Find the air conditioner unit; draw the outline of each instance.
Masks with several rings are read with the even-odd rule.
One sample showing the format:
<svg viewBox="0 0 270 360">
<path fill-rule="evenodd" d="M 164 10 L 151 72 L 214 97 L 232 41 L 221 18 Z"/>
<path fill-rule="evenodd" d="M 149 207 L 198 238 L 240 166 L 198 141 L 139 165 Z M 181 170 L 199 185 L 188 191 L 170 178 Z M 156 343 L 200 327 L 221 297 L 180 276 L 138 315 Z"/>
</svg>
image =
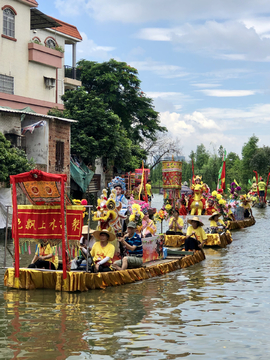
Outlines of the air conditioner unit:
<svg viewBox="0 0 270 360">
<path fill-rule="evenodd" d="M 50 78 L 44 77 L 45 83 L 46 88 L 51 88 L 55 87 L 55 81 L 57 81 L 53 78 Z"/>
</svg>

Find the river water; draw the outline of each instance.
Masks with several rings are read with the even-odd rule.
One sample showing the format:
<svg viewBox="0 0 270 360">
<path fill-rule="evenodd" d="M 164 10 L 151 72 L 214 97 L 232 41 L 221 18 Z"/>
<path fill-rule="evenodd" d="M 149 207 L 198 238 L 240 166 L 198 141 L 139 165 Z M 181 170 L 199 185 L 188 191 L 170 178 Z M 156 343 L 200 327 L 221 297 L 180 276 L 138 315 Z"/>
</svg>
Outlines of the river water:
<svg viewBox="0 0 270 360">
<path fill-rule="evenodd" d="M 0 359 L 36 359 L 40 360 L 111 359 L 177 359 L 182 358 L 203 360 L 232 359 L 270 359 L 270 343 L 267 330 L 270 324 L 270 311 L 269 302 L 270 294 L 269 267 L 270 266 L 268 241 L 270 208 L 253 210 L 256 220 L 256 225 L 233 233 L 233 243 L 225 249 L 206 249 L 206 260 L 191 267 L 173 272 L 161 277 L 127 285 L 75 294 L 63 293 L 47 290 L 22 291 L 5 288 L 3 284 L 4 269 L 0 271 L 0 307 L 1 311 L 0 324 Z M 156 195 L 153 205 L 157 205 L 161 198 Z M 3 248 L 1 243 L 1 265 L 3 260 Z"/>
</svg>

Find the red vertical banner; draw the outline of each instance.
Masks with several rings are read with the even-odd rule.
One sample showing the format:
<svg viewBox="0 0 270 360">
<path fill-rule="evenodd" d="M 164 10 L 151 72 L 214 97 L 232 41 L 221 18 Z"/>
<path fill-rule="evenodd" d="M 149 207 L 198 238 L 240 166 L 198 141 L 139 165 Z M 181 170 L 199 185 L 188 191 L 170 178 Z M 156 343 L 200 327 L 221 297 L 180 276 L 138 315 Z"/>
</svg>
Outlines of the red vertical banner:
<svg viewBox="0 0 270 360">
<path fill-rule="evenodd" d="M 268 174 L 267 181 L 266 185 L 264 198 L 264 202 L 266 202 L 267 195 L 267 191 L 269 182 L 270 172 Z"/>
<path fill-rule="evenodd" d="M 67 277 L 67 272 L 66 274 L 67 269 L 66 260 L 66 233 L 65 229 L 66 229 L 65 223 L 66 225 L 65 210 L 65 199 L 64 186 L 64 182 L 62 178 L 61 181 L 61 217 L 63 226 L 62 227 L 62 255 L 63 273 L 63 279 L 64 281 Z"/>
<path fill-rule="evenodd" d="M 20 267 L 19 260 L 19 245 L 18 226 L 18 219 L 17 212 L 18 214 L 17 205 L 17 198 L 16 183 L 12 177 L 11 178 L 12 189 L 13 195 L 12 193 L 13 213 L 13 217 L 12 222 L 14 226 L 14 236 L 13 234 L 14 242 L 14 246 L 15 260 L 14 265 L 15 271 L 15 287 L 19 288 L 19 265 Z"/>
</svg>

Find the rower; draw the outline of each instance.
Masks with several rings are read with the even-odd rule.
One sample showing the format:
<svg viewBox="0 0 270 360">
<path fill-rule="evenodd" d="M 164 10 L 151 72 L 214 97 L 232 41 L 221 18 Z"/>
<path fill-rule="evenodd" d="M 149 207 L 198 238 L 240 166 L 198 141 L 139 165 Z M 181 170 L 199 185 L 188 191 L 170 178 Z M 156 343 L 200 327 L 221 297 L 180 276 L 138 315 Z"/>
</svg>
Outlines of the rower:
<svg viewBox="0 0 270 360">
<path fill-rule="evenodd" d="M 241 201 L 242 201 L 240 206 L 244 208 L 244 218 L 254 217 L 253 216 L 250 202 L 252 201 L 245 195 L 242 195 L 241 197 Z"/>
<path fill-rule="evenodd" d="M 225 229 L 226 231 L 226 225 L 222 219 L 219 219 L 221 215 L 220 213 L 216 212 L 215 212 L 209 217 L 211 232 L 212 234 L 217 233 L 222 233 Z"/>
<path fill-rule="evenodd" d="M 58 267 L 58 258 L 56 250 L 56 246 L 51 246 L 47 239 L 44 239 L 42 242 L 37 245 L 37 248 L 33 259 L 31 263 L 28 267 L 29 268 L 36 269 L 34 268 L 47 269 L 56 270 Z"/>
<path fill-rule="evenodd" d="M 258 182 L 259 197 L 260 203 L 263 203 L 264 202 L 264 198 L 266 186 L 266 184 L 263 180 L 263 178 L 261 178 L 259 184 Z"/>
<path fill-rule="evenodd" d="M 173 211 L 173 215 L 169 220 L 169 229 L 166 233 L 166 235 L 183 235 L 182 230 L 182 229 L 184 225 L 183 219 L 180 217 L 177 209 L 174 209 Z"/>
<path fill-rule="evenodd" d="M 187 221 L 191 226 L 188 227 L 185 240 L 185 251 L 190 251 L 201 250 L 204 244 L 207 240 L 207 236 L 202 226 L 205 225 L 200 221 L 199 217 L 196 216 L 191 219 Z"/>
</svg>

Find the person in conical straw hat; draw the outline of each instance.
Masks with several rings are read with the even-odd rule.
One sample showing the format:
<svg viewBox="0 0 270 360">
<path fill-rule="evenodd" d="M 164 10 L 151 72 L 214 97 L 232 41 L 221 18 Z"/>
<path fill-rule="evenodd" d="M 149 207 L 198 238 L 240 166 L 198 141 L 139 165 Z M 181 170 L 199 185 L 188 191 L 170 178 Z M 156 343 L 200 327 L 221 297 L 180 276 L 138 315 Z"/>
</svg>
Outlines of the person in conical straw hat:
<svg viewBox="0 0 270 360">
<path fill-rule="evenodd" d="M 187 230 L 185 241 L 185 251 L 190 251 L 201 250 L 204 244 L 207 240 L 207 236 L 203 228 L 201 227 L 204 225 L 200 220 L 198 216 L 195 216 L 187 221 L 190 225 Z"/>
<path fill-rule="evenodd" d="M 210 223 L 210 227 L 215 226 L 220 226 L 218 225 L 226 226 L 223 220 L 221 219 L 220 218 L 221 214 L 220 213 L 216 211 L 217 212 L 215 212 L 209 217 Z"/>
<path fill-rule="evenodd" d="M 80 255 L 72 260 L 70 264 L 71 270 L 74 270 L 79 269 L 83 261 L 87 259 L 87 252 L 89 253 L 95 242 L 95 238 L 94 240 L 93 235 L 94 230 L 89 228 L 89 231 L 88 229 L 88 225 L 84 225 L 82 228 L 81 236 L 79 244 L 80 254 Z M 88 241 L 88 232 L 89 234 L 89 244 Z"/>
<path fill-rule="evenodd" d="M 244 218 L 253 217 L 251 206 L 251 199 L 246 196 L 248 195 L 243 195 L 239 198 L 241 199 L 241 203 L 240 206 L 244 208 Z"/>
<path fill-rule="evenodd" d="M 79 248 L 81 252 L 81 255 L 77 257 L 79 258 L 73 260 L 71 264 L 71 269 L 75 269 L 79 268 L 83 260 L 85 260 L 87 257 L 87 248 L 89 252 L 90 252 L 95 242 L 95 240 L 93 236 L 94 230 L 90 228 L 88 228 L 88 225 L 84 225 L 82 228 L 82 230 Z M 88 232 L 89 234 L 89 244 L 88 241 Z"/>
<path fill-rule="evenodd" d="M 102 231 L 97 230 L 93 232 L 93 237 L 97 240 L 93 247 L 91 251 L 91 255 L 93 259 L 95 270 L 95 272 L 106 272 L 111 271 L 112 259 L 114 257 L 115 249 L 114 245 L 110 243 L 117 237 L 113 233 L 108 231 L 107 229 L 100 230 Z"/>
<path fill-rule="evenodd" d="M 221 214 L 220 213 L 216 211 L 209 217 L 210 223 L 211 233 L 220 233 L 224 230 L 226 229 L 226 225 L 222 219 L 220 219 Z"/>
</svg>

